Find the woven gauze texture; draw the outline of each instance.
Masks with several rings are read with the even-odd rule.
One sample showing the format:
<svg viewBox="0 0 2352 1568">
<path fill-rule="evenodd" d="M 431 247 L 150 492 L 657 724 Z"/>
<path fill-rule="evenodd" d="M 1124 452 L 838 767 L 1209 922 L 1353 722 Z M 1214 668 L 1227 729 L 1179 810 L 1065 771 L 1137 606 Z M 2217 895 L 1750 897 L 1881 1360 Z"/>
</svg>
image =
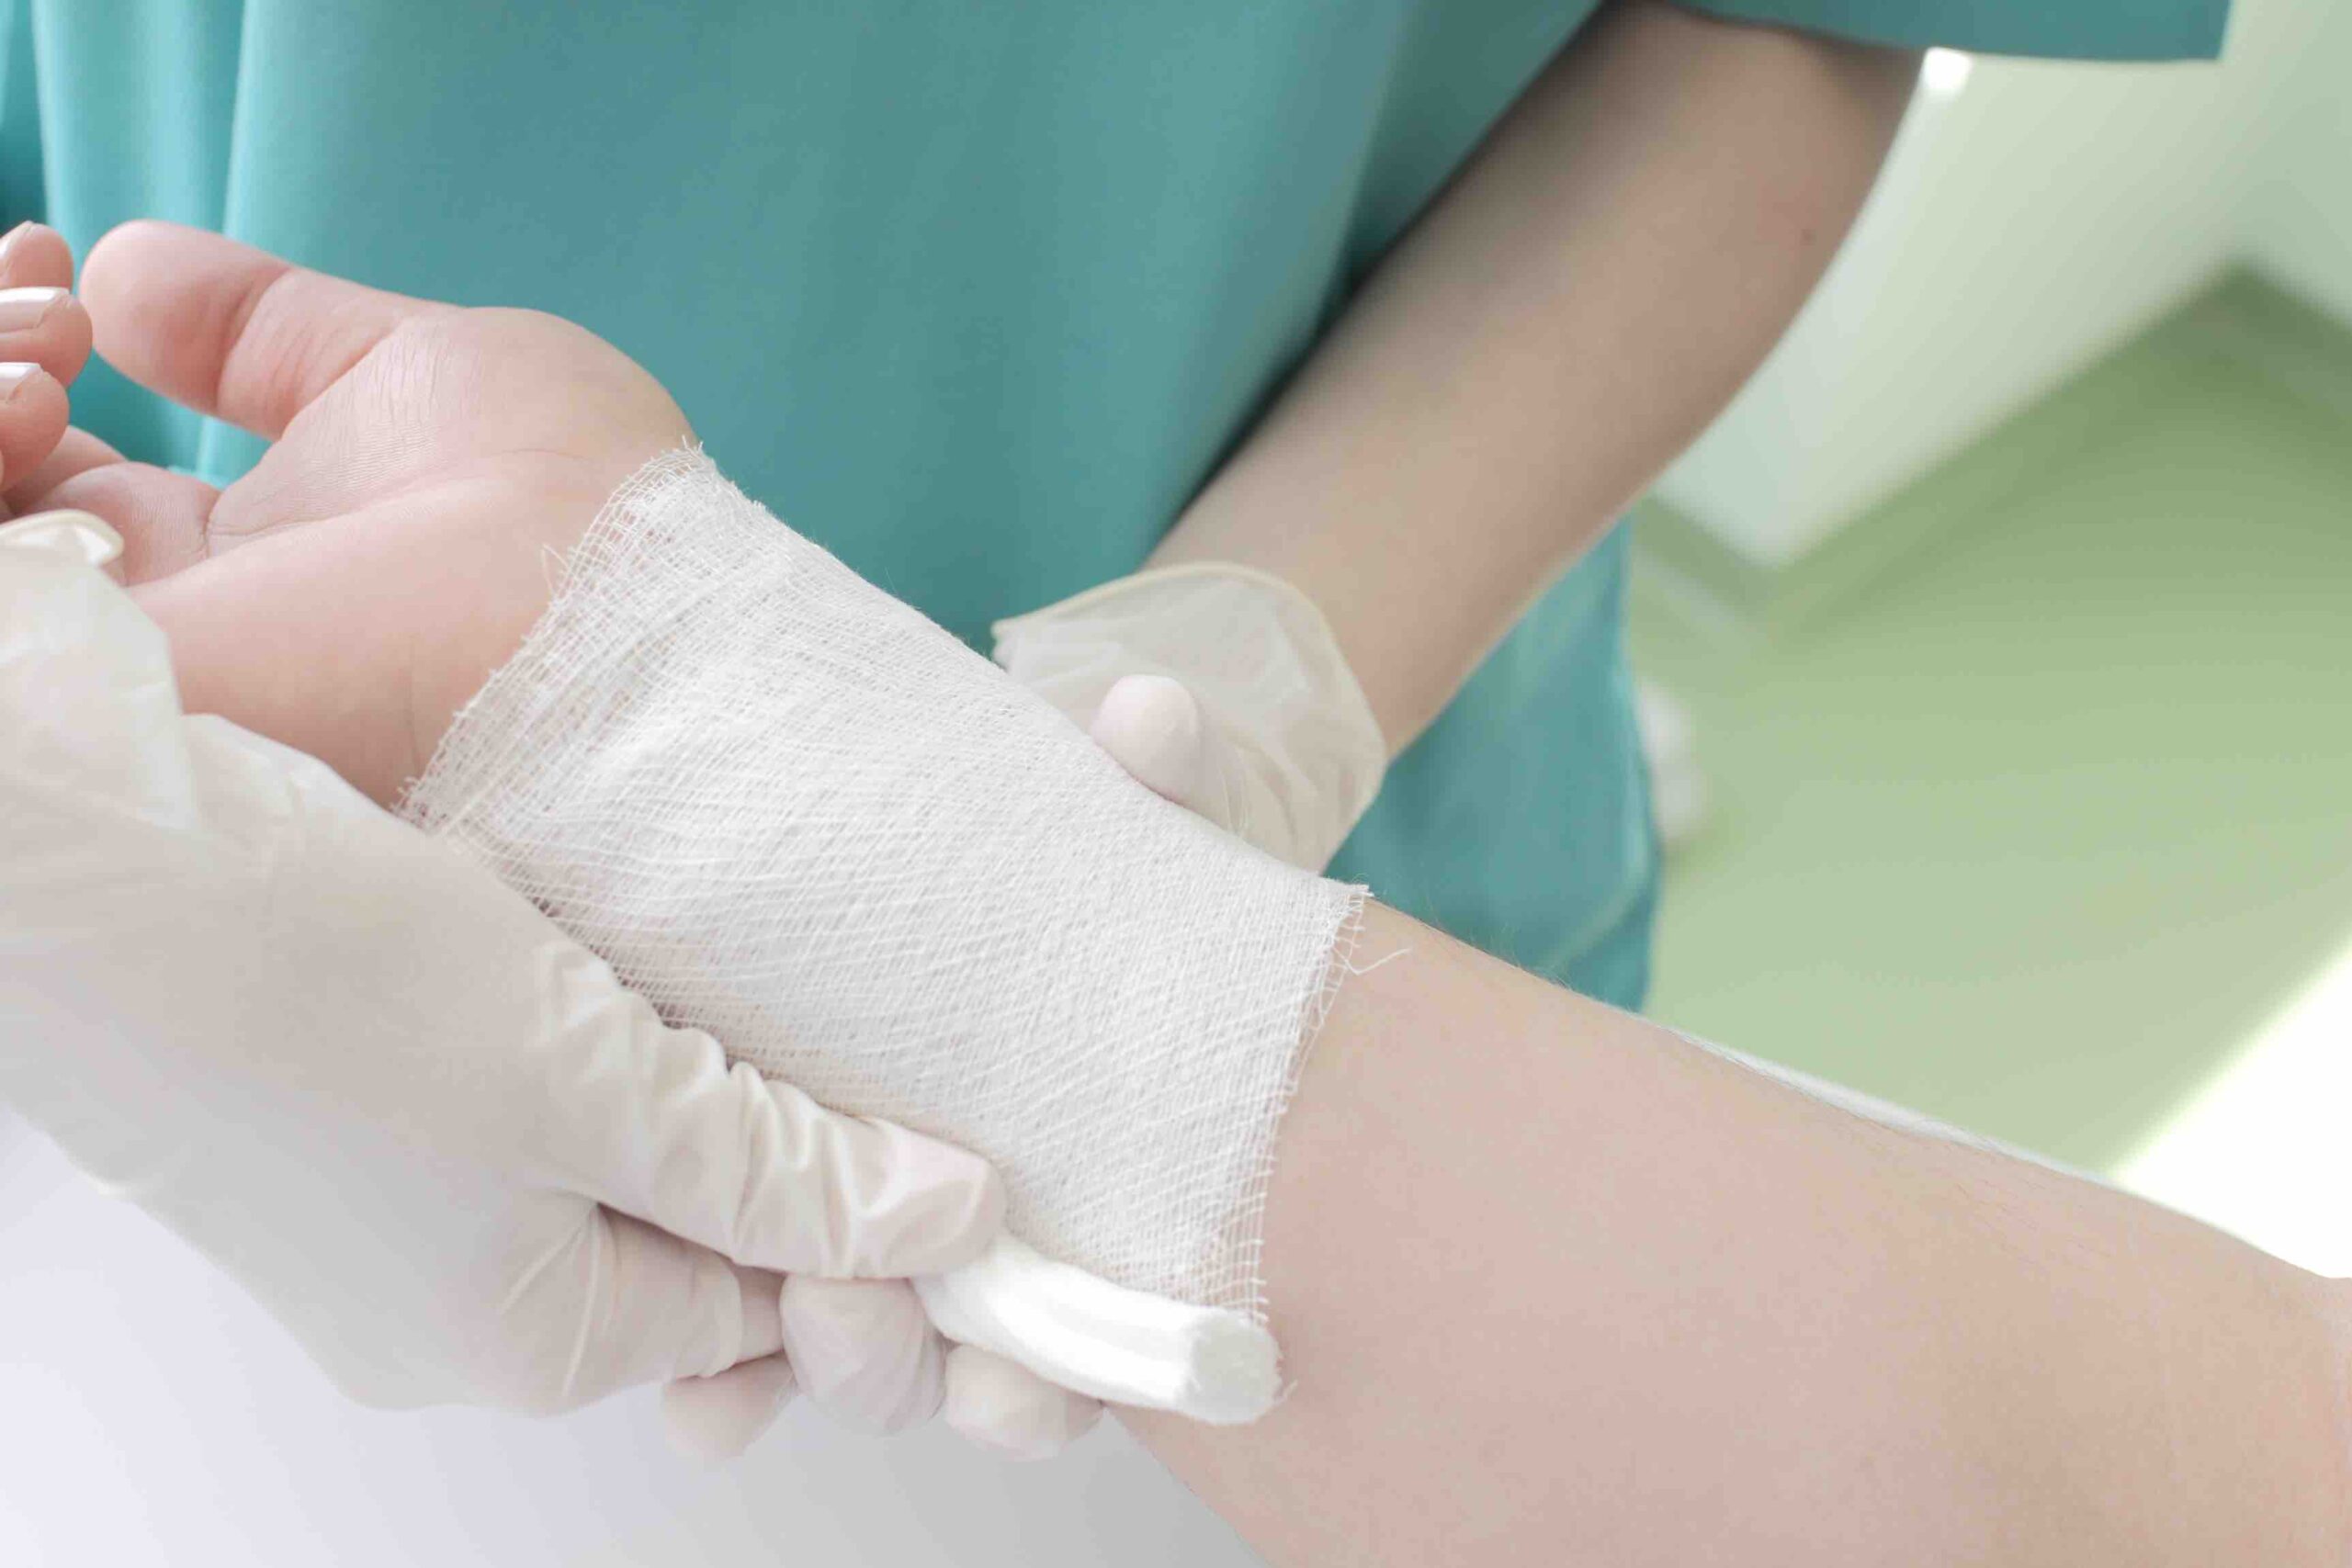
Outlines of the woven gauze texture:
<svg viewBox="0 0 2352 1568">
<path fill-rule="evenodd" d="M 696 450 L 659 457 L 621 487 L 561 569 L 554 602 L 520 649 L 459 716 L 403 806 L 411 819 L 461 844 L 600 954 L 672 1022 L 709 1030 L 731 1054 L 838 1108 L 898 1122 L 983 1153 L 1007 1179 L 1010 1229 L 1039 1250 L 1120 1284 L 1206 1305 L 1261 1311 L 1257 1258 L 1274 1127 L 1336 974 L 1363 893 L 1281 864 L 1136 785 L 1060 713 L 744 497 Z"/>
</svg>

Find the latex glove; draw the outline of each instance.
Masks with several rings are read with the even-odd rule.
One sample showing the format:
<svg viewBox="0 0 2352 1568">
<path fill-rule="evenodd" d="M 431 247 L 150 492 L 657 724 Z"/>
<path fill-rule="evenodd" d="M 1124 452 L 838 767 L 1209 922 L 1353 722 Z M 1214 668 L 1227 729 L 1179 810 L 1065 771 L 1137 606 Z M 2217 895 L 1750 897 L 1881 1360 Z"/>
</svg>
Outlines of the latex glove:
<svg viewBox="0 0 2352 1568">
<path fill-rule="evenodd" d="M 575 325 L 525 310 L 454 309 L 307 271 L 219 235 L 141 221 L 113 231 L 91 254 L 82 283 L 99 346 L 118 370 L 161 394 L 273 442 L 251 472 L 218 491 L 194 477 L 124 460 L 76 431 L 72 461 L 27 480 L 22 504 L 85 507 L 117 525 L 128 546 L 123 570 L 142 606 L 170 635 L 175 667 L 190 708 L 222 715 L 321 758 L 379 801 L 390 800 L 430 754 L 451 714 L 507 656 L 546 606 L 548 554 L 571 546 L 616 484 L 650 456 L 692 438 L 684 418 L 657 382 L 625 356 Z M 789 1294 L 784 1325 L 798 1325 L 797 1376 L 829 1409 L 864 1427 L 888 1430 L 928 1416 L 964 1386 L 902 1282 Z M 663 1401 L 674 1435 L 705 1455 L 737 1451 L 763 1427 L 789 1386 L 777 1365 L 760 1363 L 673 1386 Z M 1039 1385 L 1034 1401 L 982 1438 L 1090 1420 L 1094 1406 Z"/>
<path fill-rule="evenodd" d="M 726 1059 L 708 1035 L 668 1029 L 596 959 L 475 864 L 374 807 L 322 764 L 217 719 L 182 716 L 162 633 L 90 562 L 117 547 L 104 527 L 51 516 L 0 529 L 0 1092 L 87 1172 L 147 1210 L 241 1280 L 349 1395 L 381 1406 L 466 1402 L 535 1413 L 566 1409 L 636 1382 L 717 1371 L 778 1348 L 777 1270 L 885 1275 L 950 1268 L 977 1253 L 998 1227 L 1001 1189 L 974 1156 L 901 1130 L 836 1115 Z M 773 1359 L 745 1373 L 779 1392 L 789 1374 Z"/>
<path fill-rule="evenodd" d="M 1209 562 L 1148 570 L 994 626 L 994 659 L 1010 675 L 1067 713 L 1149 786 L 1279 858 L 1313 871 L 1323 869 L 1376 794 L 1388 757 L 1385 738 L 1321 612 L 1298 590 L 1272 575 L 1237 565 Z"/>
</svg>

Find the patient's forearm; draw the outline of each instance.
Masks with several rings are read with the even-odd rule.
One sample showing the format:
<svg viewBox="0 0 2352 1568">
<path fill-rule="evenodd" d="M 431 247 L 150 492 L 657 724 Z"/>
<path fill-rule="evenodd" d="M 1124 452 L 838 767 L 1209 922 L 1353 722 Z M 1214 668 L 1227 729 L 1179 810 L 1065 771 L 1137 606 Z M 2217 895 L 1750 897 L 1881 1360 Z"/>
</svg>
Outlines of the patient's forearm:
<svg viewBox="0 0 2352 1568">
<path fill-rule="evenodd" d="M 1163 1460 L 1276 1562 L 1790 1562 L 2342 1563 L 2350 1544 L 2344 1292 L 2196 1224 L 2096 1185 L 1961 1145 L 1864 1122 L 1692 1047 L 1662 1029 L 1543 984 L 1389 912 L 1373 910 L 1359 959 L 1407 953 L 1343 987 L 1282 1132 L 1264 1270 L 1295 1392 L 1256 1427 L 1212 1430 L 1165 1418 L 1132 1418 Z"/>
</svg>

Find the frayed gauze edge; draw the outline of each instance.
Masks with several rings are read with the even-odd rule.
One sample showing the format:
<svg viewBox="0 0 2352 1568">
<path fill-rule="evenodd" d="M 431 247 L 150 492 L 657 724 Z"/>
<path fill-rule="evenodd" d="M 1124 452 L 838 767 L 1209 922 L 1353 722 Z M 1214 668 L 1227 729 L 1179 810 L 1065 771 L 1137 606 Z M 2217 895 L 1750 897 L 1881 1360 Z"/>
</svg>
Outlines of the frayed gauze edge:
<svg viewBox="0 0 2352 1568">
<path fill-rule="evenodd" d="M 708 1029 L 730 1053 L 842 1110 L 894 1120 L 982 1152 L 1006 1175 L 1012 1242 L 925 1292 L 955 1333 L 1098 1396 L 1233 1421 L 1262 1410 L 1276 1384 L 1259 1267 L 1276 1127 L 1344 964 L 1363 894 L 1276 863 L 1140 789 L 1048 705 L 744 498 L 694 448 L 661 456 L 620 486 L 559 570 L 552 604 L 515 654 L 458 717 L 402 807 L 410 818 L 467 848 L 600 953 L 673 1023 Z"/>
</svg>

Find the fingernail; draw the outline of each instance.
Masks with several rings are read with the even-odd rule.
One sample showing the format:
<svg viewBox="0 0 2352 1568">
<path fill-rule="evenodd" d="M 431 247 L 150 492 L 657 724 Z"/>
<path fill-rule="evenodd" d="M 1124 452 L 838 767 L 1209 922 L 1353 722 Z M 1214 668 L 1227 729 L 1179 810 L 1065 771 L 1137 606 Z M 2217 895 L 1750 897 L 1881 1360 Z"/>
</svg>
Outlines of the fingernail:
<svg viewBox="0 0 2352 1568">
<path fill-rule="evenodd" d="M 17 288 L 0 289 L 0 333 L 19 332 L 36 327 L 59 302 L 68 297 L 69 291 L 60 288 Z"/>
<path fill-rule="evenodd" d="M 28 220 L 21 222 L 0 237 L 0 275 L 5 275 L 14 254 L 27 236 L 45 227 L 38 221 Z"/>
<path fill-rule="evenodd" d="M 41 368 L 38 364 L 21 362 L 0 363 L 0 402 L 5 402 L 12 399 L 32 376 L 40 372 Z"/>
</svg>

